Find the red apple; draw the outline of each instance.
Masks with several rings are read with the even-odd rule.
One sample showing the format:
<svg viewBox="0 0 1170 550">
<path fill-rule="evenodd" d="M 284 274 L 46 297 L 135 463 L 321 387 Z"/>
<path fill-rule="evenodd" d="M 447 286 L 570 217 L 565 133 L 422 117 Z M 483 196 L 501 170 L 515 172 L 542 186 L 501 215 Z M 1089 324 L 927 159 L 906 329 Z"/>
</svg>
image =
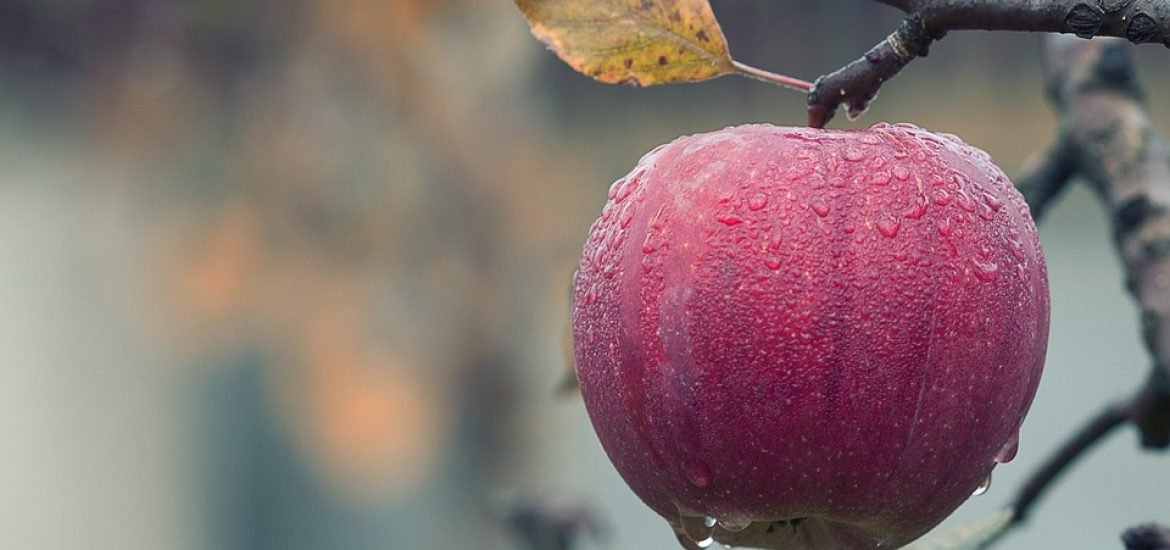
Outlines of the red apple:
<svg viewBox="0 0 1170 550">
<path fill-rule="evenodd" d="M 751 125 L 680 138 L 651 152 L 611 188 L 605 209 L 592 227 L 575 280 L 573 320 L 574 353 L 585 404 L 600 441 L 622 477 L 645 503 L 669 521 L 685 546 L 705 547 L 711 539 L 738 546 L 795 549 L 900 547 L 937 525 L 987 480 L 994 466 L 1015 456 L 1019 427 L 1039 383 L 1047 344 L 1049 303 L 1046 269 L 1037 232 L 1022 197 L 986 154 L 953 136 L 934 134 L 909 125 L 878 124 L 866 130 L 843 131 Z"/>
</svg>

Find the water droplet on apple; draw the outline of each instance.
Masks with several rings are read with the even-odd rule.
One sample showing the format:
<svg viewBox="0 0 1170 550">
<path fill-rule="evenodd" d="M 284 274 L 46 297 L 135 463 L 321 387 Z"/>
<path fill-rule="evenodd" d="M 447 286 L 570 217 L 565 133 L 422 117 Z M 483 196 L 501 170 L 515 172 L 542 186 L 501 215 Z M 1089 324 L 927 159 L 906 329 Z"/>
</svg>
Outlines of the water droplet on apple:
<svg viewBox="0 0 1170 550">
<path fill-rule="evenodd" d="M 968 212 L 974 212 L 976 209 L 976 202 L 964 192 L 960 191 L 957 195 L 956 202 L 960 208 Z"/>
<path fill-rule="evenodd" d="M 992 476 L 990 471 L 987 476 L 976 488 L 972 494 L 972 496 L 979 496 L 984 494 L 990 489 L 992 480 Z"/>
<path fill-rule="evenodd" d="M 897 219 L 891 218 L 883 218 L 876 223 L 877 227 L 880 233 L 885 237 L 892 238 L 896 236 L 900 227 L 900 223 Z"/>
<path fill-rule="evenodd" d="M 728 214 L 726 215 L 721 215 L 716 218 L 719 222 L 729 226 L 734 226 L 743 223 L 743 219 L 733 214 Z"/>
<path fill-rule="evenodd" d="M 710 485 L 712 479 L 712 475 L 710 469 L 706 465 L 701 462 L 693 461 L 687 461 L 684 465 L 685 474 L 690 482 L 695 486 L 699 488 L 704 488 Z"/>
<path fill-rule="evenodd" d="M 846 161 L 856 162 L 864 160 L 868 154 L 862 149 L 850 147 L 843 151 L 842 156 Z"/>
<path fill-rule="evenodd" d="M 997 463 L 1005 463 L 1009 462 L 1015 458 L 1019 449 L 1019 429 L 1017 428 L 1012 434 L 1009 439 L 996 455 L 994 459 Z"/>
<path fill-rule="evenodd" d="M 770 256 L 765 259 L 765 265 L 769 268 L 775 270 L 781 266 L 781 262 L 779 258 Z"/>
<path fill-rule="evenodd" d="M 910 171 L 904 166 L 899 165 L 892 168 L 892 173 L 893 177 L 901 181 L 905 181 L 909 179 L 910 175 Z"/>
<path fill-rule="evenodd" d="M 919 219 L 923 217 L 927 210 L 927 204 L 924 196 L 915 202 L 902 213 L 907 217 L 914 219 Z"/>
<path fill-rule="evenodd" d="M 826 217 L 830 211 L 830 207 L 827 203 L 817 200 L 815 200 L 810 203 L 810 206 L 817 215 L 821 217 Z"/>
<path fill-rule="evenodd" d="M 1002 201 L 997 198 L 991 194 L 984 194 L 984 202 L 994 211 L 999 211 L 1002 207 Z"/>
<path fill-rule="evenodd" d="M 684 533 L 676 533 L 677 538 L 680 545 L 684 550 L 704 550 L 710 547 L 714 542 L 712 537 L 698 542 L 690 540 Z"/>
<path fill-rule="evenodd" d="M 620 223 L 620 227 L 624 229 L 628 228 L 632 221 L 635 213 L 635 209 L 634 209 L 632 204 L 629 204 L 623 211 L 621 215 Z"/>
<path fill-rule="evenodd" d="M 949 218 L 945 218 L 937 221 L 937 227 L 938 231 L 941 236 L 948 237 L 953 234 L 953 229 Z"/>
<path fill-rule="evenodd" d="M 680 510 L 680 523 L 681 535 L 679 539 L 684 545 L 684 547 L 690 547 L 688 543 L 692 544 L 699 549 L 704 549 L 710 547 L 714 542 L 712 536 L 716 522 L 715 518 L 703 515 L 692 515 Z"/>
<path fill-rule="evenodd" d="M 751 525 L 752 521 L 748 516 L 727 515 L 722 517 L 718 518 L 717 522 L 718 526 L 728 531 L 735 532 L 742 531 Z"/>
<path fill-rule="evenodd" d="M 768 200 L 766 195 L 762 193 L 757 193 L 750 198 L 748 204 L 750 210 L 754 211 L 758 211 L 764 208 L 767 204 Z"/>
<path fill-rule="evenodd" d="M 974 272 L 977 278 L 986 282 L 997 280 L 999 271 L 999 265 L 991 261 L 985 262 L 974 259 L 972 259 L 971 262 L 974 268 Z"/>
<path fill-rule="evenodd" d="M 889 184 L 893 176 L 890 172 L 881 171 L 874 174 L 871 178 L 871 183 L 875 185 L 885 185 Z"/>
<path fill-rule="evenodd" d="M 934 201 L 937 205 L 941 206 L 945 206 L 950 203 L 951 198 L 948 192 L 944 190 L 939 190 L 934 193 Z"/>
</svg>

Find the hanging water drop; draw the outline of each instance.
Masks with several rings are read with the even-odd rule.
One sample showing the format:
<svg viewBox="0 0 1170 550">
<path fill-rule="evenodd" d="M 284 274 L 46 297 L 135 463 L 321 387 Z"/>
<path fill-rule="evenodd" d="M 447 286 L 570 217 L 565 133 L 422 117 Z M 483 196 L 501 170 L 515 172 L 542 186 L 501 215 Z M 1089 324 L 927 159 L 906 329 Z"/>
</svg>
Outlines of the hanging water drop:
<svg viewBox="0 0 1170 550">
<path fill-rule="evenodd" d="M 972 496 L 979 496 L 985 494 L 990 488 L 992 480 L 992 476 L 990 471 L 987 476 L 976 488 L 972 494 Z"/>
<path fill-rule="evenodd" d="M 1007 441 L 994 458 L 997 463 L 1007 463 L 1014 459 L 1018 452 L 1019 448 L 1019 432 L 1018 427 L 1012 434 Z"/>
<path fill-rule="evenodd" d="M 749 517 L 745 516 L 730 515 L 722 517 L 717 520 L 717 525 L 726 531 L 737 532 L 742 531 L 751 525 L 752 521 Z"/>
<path fill-rule="evenodd" d="M 815 213 L 822 218 L 827 216 L 830 211 L 830 206 L 826 203 L 818 200 L 811 202 L 810 206 Z"/>
<path fill-rule="evenodd" d="M 688 542 L 696 546 L 700 549 L 704 549 L 710 547 L 714 542 L 712 537 L 716 523 L 715 518 L 703 515 L 693 515 L 680 511 L 680 517 L 679 521 L 681 533 L 679 539 L 686 547 Z"/>
</svg>

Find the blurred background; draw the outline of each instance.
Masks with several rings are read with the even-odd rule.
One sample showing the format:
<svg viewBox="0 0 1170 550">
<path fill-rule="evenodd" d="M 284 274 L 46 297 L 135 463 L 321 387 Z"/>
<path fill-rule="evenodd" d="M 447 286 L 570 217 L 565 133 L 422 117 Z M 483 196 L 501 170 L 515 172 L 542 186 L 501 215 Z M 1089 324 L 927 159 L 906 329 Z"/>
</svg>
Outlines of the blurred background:
<svg viewBox="0 0 1170 550">
<path fill-rule="evenodd" d="M 679 135 L 753 121 L 802 124 L 804 96 L 740 78 L 640 90 L 598 84 L 569 70 L 532 38 L 519 12 L 506 0 L 4 0 L 0 16 L 0 549 L 518 549 L 556 523 L 582 535 L 576 548 L 642 549 L 675 547 L 669 528 L 630 493 L 603 456 L 578 397 L 558 391 L 566 376 L 569 275 L 610 182 L 626 173 L 644 152 Z M 991 491 L 965 505 L 948 524 L 975 518 L 1008 500 L 1022 476 L 1081 420 L 1138 385 L 1148 369 L 1133 306 L 1125 295 L 1104 216 L 1088 191 L 1076 188 L 1056 206 L 1042 228 L 1053 287 L 1053 325 L 1048 368 L 1014 463 L 998 468 Z M 888 119 L 951 132 L 989 151 L 1010 174 L 1052 139 L 1055 122 L 1043 98 L 1036 35 L 955 32 L 886 87 L 868 115 L 852 127 Z M 1170 458 L 1141 452 L 1129 431 L 1116 435 L 1075 469 L 1004 548 L 1116 548 L 1123 528 L 1147 520 L 1170 520 Z M 896 26 L 900 14 L 873 1 L 714 1 L 735 56 L 753 65 L 809 79 L 854 59 Z M 1170 133 L 1170 52 L 1151 46 L 1137 49 L 1157 128 Z"/>
</svg>

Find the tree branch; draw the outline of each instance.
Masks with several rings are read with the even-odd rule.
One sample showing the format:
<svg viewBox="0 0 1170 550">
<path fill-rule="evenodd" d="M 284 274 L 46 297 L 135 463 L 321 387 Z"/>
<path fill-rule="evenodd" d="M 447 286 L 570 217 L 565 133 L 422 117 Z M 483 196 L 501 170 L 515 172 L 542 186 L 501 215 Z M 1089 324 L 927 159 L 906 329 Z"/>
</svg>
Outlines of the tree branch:
<svg viewBox="0 0 1170 550">
<path fill-rule="evenodd" d="M 1142 446 L 1159 449 L 1170 447 L 1170 145 L 1152 130 L 1126 42 L 1115 39 L 1078 40 L 1053 35 L 1046 41 L 1045 70 L 1050 98 L 1060 116 L 1060 134 L 1056 143 L 1022 177 L 1020 186 L 1035 216 L 1039 216 L 1073 176 L 1080 176 L 1092 185 L 1112 217 L 1115 242 L 1124 265 L 1129 290 L 1141 307 L 1145 343 L 1154 363 L 1147 381 L 1131 398 L 1105 408 L 1080 429 L 1029 478 L 1012 503 L 1013 517 L 1008 529 L 1022 523 L 1042 495 L 1067 468 L 1117 427 L 1131 422 L 1140 430 Z M 1135 540 L 1148 540 L 1149 530 L 1134 534 Z M 1132 544 L 1129 548 L 1158 548 Z"/>
<path fill-rule="evenodd" d="M 1133 527 L 1129 529 L 1122 535 L 1122 539 L 1126 546 L 1126 550 L 1170 550 L 1170 529 L 1165 526 L 1153 523 Z"/>
<path fill-rule="evenodd" d="M 884 82 L 895 75 L 915 58 L 926 56 L 931 44 L 953 30 L 1031 31 L 1075 34 L 1079 37 L 1107 36 L 1123 38 L 1134 43 L 1163 43 L 1170 49 L 1170 4 L 1163 0 L 876 0 L 906 12 L 907 16 L 898 29 L 860 58 L 840 69 L 817 79 L 808 96 L 809 126 L 823 127 L 834 115 L 838 107 L 844 105 L 851 117 L 859 116 L 868 106 Z"/>
<path fill-rule="evenodd" d="M 1163 448 L 1170 446 L 1170 145 L 1152 129 L 1144 103 L 1144 96 L 1135 77 L 1127 45 L 1118 40 L 1096 40 L 1089 42 L 1055 38 L 1050 40 L 1045 62 L 1051 97 L 1061 116 L 1061 141 L 1066 144 L 1065 169 L 1080 175 L 1092 185 L 1112 217 L 1115 242 L 1125 267 L 1127 286 L 1141 308 L 1144 341 L 1153 359 L 1154 367 L 1145 389 L 1134 400 L 1134 416 L 1146 447 Z M 1033 194 L 1031 206 L 1041 212 L 1044 206 L 1043 196 Z"/>
</svg>

